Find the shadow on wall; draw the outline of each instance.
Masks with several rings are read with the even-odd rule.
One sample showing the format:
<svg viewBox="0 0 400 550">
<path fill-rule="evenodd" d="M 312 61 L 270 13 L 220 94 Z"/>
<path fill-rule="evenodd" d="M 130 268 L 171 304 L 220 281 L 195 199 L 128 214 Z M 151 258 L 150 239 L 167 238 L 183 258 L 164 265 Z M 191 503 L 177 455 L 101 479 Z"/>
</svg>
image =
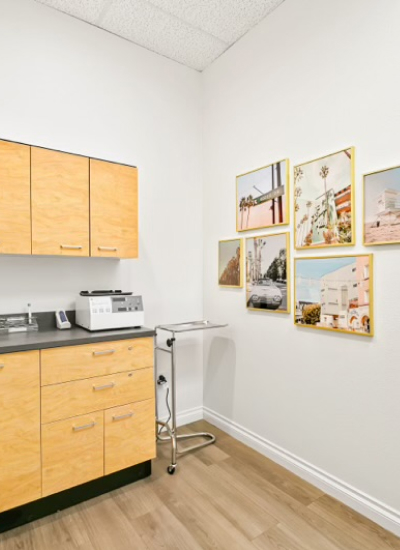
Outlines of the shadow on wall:
<svg viewBox="0 0 400 550">
<path fill-rule="evenodd" d="M 236 369 L 236 347 L 235 342 L 231 339 L 217 336 L 210 339 L 205 363 L 204 378 L 204 406 L 209 408 L 229 418 L 233 418 L 233 407 L 235 391 Z M 219 390 L 222 387 L 225 388 L 222 395 Z"/>
</svg>

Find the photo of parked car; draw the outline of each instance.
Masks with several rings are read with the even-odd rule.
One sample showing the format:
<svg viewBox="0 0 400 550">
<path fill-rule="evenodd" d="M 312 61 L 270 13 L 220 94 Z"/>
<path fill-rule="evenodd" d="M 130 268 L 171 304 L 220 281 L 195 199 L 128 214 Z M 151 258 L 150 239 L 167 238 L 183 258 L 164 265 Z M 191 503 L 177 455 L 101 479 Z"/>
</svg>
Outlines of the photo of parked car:
<svg viewBox="0 0 400 550">
<path fill-rule="evenodd" d="M 254 282 L 250 290 L 250 297 L 248 301 L 248 307 L 272 309 L 273 310 L 278 309 L 281 304 L 283 299 L 281 290 L 278 287 L 272 280 L 266 278 Z"/>
<path fill-rule="evenodd" d="M 259 310 L 265 310 L 288 313 L 290 312 L 289 285 L 289 232 L 269 235 L 246 238 L 246 304 L 248 309 Z"/>
</svg>

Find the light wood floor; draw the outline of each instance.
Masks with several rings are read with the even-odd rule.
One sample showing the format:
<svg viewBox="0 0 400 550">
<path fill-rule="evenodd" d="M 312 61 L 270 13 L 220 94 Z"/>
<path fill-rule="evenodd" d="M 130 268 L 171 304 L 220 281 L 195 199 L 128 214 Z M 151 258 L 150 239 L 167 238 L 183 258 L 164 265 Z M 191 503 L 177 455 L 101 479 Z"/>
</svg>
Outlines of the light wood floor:
<svg viewBox="0 0 400 550">
<path fill-rule="evenodd" d="M 190 427 L 199 430 L 210 430 L 219 437 L 216 444 L 181 458 L 176 475 L 170 476 L 165 472 L 168 461 L 167 448 L 163 444 L 153 468 L 153 475 L 149 478 L 0 536 L 0 550 L 201 550 L 400 550 L 400 539 L 379 527 L 279 466 L 238 442 L 205 422 L 197 422 Z"/>
</svg>

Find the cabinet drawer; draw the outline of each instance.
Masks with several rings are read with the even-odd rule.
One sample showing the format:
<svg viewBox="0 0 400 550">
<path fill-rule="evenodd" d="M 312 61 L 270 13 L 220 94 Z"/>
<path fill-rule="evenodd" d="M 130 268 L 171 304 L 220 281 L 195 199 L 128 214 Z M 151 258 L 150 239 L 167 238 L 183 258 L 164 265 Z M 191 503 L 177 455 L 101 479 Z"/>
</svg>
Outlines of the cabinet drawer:
<svg viewBox="0 0 400 550">
<path fill-rule="evenodd" d="M 42 386 L 69 381 L 111 374 L 119 372 L 135 370 L 153 366 L 153 338 L 148 338 L 125 340 L 43 350 L 41 352 L 41 382 Z"/>
<path fill-rule="evenodd" d="M 42 387 L 42 423 L 46 423 L 75 416 L 134 402 L 154 398 L 154 390 L 153 367 L 106 376 L 87 379 L 46 386 Z"/>
<path fill-rule="evenodd" d="M 104 470 L 104 436 L 103 411 L 89 415 L 76 417 L 42 426 L 42 491 L 45 496 L 73 487 L 103 476 Z"/>
<path fill-rule="evenodd" d="M 152 399 L 141 402 L 129 404 L 125 406 L 113 408 L 105 411 L 105 473 L 106 475 L 114 472 L 154 458 L 156 455 L 155 412 L 155 401 Z"/>
<path fill-rule="evenodd" d="M 40 437 L 40 397 L 39 352 L 33 351 L 0 355 L 0 507 L 1 512 L 40 498 L 41 494 Z"/>
</svg>

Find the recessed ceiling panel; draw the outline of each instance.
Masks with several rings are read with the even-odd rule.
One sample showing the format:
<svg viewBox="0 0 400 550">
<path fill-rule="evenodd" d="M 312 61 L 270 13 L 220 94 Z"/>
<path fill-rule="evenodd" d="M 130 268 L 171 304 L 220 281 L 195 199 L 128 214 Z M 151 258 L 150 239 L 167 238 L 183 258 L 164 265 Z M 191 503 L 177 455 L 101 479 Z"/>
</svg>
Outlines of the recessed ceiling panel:
<svg viewBox="0 0 400 550">
<path fill-rule="evenodd" d="M 210 64 L 242 36 L 285 0 L 35 0 L 39 2 L 111 32 L 157 53 L 200 71 Z"/>
<path fill-rule="evenodd" d="M 203 69 L 222 53 L 227 48 L 227 44 L 203 31 L 191 26 L 163 10 L 159 9 L 145 0 L 114 0 L 109 9 L 101 21 L 101 27 L 144 47 L 199 70 Z"/>
<path fill-rule="evenodd" d="M 236 41 L 252 27 L 259 22 L 268 14 L 276 8 L 283 0 L 150 0 L 152 4 L 201 29 L 224 41 L 230 45 Z"/>
<path fill-rule="evenodd" d="M 108 5 L 110 0 L 36 0 L 41 3 L 78 18 L 91 23 L 95 23 L 101 14 L 103 9 Z"/>
</svg>

